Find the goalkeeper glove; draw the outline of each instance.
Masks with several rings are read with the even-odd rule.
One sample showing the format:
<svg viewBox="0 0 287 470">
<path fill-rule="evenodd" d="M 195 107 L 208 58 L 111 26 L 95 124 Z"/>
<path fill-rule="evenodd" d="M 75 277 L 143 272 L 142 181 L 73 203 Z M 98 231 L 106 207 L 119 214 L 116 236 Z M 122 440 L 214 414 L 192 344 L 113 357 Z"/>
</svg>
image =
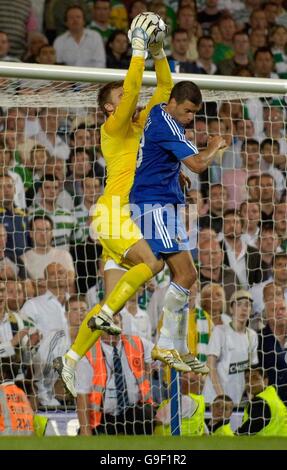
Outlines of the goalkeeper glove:
<svg viewBox="0 0 287 470">
<path fill-rule="evenodd" d="M 164 48 L 164 41 L 167 35 L 168 28 L 164 21 L 163 22 L 162 18 L 158 17 L 159 19 L 157 29 L 154 35 L 154 37 L 152 41 L 150 41 L 149 46 L 149 51 L 153 58 L 158 60 L 163 58 L 167 56 L 166 55 L 163 46 Z"/>
<path fill-rule="evenodd" d="M 148 43 L 152 35 L 155 31 L 157 27 L 158 23 L 158 17 L 153 13 L 146 12 L 142 14 L 137 15 L 132 22 L 128 35 L 133 51 L 133 55 L 140 56 L 146 58 L 148 54 Z"/>
<path fill-rule="evenodd" d="M 147 50 L 148 46 L 148 36 L 146 32 L 141 28 L 140 27 L 136 27 L 135 29 L 129 31 L 128 35 L 131 42 L 132 51 L 132 55 L 135 56 L 146 58 L 148 54 Z"/>
<path fill-rule="evenodd" d="M 155 42 L 151 44 L 149 44 L 148 49 L 150 53 L 153 58 L 154 59 L 158 60 L 162 59 L 167 56 L 166 55 L 165 52 L 163 48 L 163 42 L 159 41 L 161 42 Z"/>
</svg>

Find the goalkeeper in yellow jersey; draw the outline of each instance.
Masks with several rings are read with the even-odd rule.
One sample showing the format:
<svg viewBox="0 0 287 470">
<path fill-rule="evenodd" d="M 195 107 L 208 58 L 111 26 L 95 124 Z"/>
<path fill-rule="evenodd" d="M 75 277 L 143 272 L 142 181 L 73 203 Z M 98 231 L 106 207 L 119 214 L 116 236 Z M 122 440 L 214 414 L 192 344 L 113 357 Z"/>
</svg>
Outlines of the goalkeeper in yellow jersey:
<svg viewBox="0 0 287 470">
<path fill-rule="evenodd" d="M 111 334 L 120 334 L 120 329 L 113 321 L 113 315 L 121 310 L 127 300 L 133 296 L 139 288 L 163 268 L 163 262 L 155 257 L 136 224 L 130 219 L 129 194 L 133 183 L 138 149 L 144 126 L 148 115 L 153 106 L 168 100 L 173 84 L 168 63 L 162 45 L 164 34 L 159 41 L 149 45 L 149 39 L 158 30 L 159 16 L 149 12 L 138 15 L 133 21 L 129 33 L 132 49 L 132 57 L 129 69 L 124 82 L 115 82 L 105 85 L 100 91 L 98 100 L 100 106 L 107 118 L 101 129 L 101 145 L 107 168 L 107 183 L 103 195 L 98 201 L 93 218 L 93 227 L 103 247 L 103 255 L 105 262 L 105 287 L 106 297 L 103 305 L 96 305 L 87 315 L 80 328 L 77 338 L 65 356 L 54 361 L 54 365 L 71 394 L 77 396 L 74 384 L 75 368 L 77 363 L 86 353 L 100 336 L 103 330 Z M 146 107 L 135 117 L 136 108 L 141 87 L 145 61 L 149 49 L 154 59 L 158 86 Z M 181 371 L 190 371 L 190 369 L 175 352 L 166 351 L 164 360 Z"/>
</svg>

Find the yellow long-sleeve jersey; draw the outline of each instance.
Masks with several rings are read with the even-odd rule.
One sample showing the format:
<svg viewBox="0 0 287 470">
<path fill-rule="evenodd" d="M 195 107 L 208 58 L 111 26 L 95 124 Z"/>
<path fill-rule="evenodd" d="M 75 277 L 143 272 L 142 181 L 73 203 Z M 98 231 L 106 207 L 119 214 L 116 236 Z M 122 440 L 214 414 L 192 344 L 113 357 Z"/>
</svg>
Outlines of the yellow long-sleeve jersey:
<svg viewBox="0 0 287 470">
<path fill-rule="evenodd" d="M 107 181 L 103 196 L 106 199 L 112 196 L 119 196 L 121 207 L 129 202 L 129 194 L 133 184 L 136 166 L 136 159 L 140 141 L 145 123 L 148 115 L 153 106 L 162 102 L 166 102 L 169 98 L 171 90 L 173 86 L 169 65 L 166 59 L 156 60 L 155 65 L 157 80 L 157 86 L 155 91 L 144 110 L 141 111 L 137 119 L 133 122 L 133 116 L 136 110 L 137 104 L 142 82 L 142 78 L 144 67 L 144 59 L 139 57 L 133 57 L 126 77 L 124 83 L 123 95 L 119 104 L 114 114 L 110 115 L 101 128 L 101 146 L 103 155 L 106 162 L 107 174 Z"/>
</svg>

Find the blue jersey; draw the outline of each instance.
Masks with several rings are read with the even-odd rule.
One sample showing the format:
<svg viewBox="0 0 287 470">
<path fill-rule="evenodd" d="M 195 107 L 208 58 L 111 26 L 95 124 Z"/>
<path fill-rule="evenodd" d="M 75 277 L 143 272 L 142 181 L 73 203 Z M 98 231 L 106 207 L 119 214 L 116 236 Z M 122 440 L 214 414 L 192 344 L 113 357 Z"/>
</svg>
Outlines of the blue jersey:
<svg viewBox="0 0 287 470">
<path fill-rule="evenodd" d="M 181 161 L 190 156 L 198 153 L 197 147 L 186 139 L 183 127 L 168 114 L 164 109 L 164 105 L 160 104 L 153 107 L 148 117 L 140 145 L 137 160 L 137 166 L 134 183 L 130 196 L 130 202 L 136 204 L 141 204 L 148 203 L 164 205 L 168 203 L 175 204 L 180 204 L 184 202 L 184 197 L 179 182 L 179 174 L 181 166 Z"/>
</svg>

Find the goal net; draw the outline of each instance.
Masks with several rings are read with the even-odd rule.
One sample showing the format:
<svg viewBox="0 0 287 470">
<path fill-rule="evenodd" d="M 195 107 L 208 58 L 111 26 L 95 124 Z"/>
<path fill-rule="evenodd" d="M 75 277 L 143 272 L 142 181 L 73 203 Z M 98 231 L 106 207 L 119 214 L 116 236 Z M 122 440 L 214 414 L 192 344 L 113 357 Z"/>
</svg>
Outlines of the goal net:
<svg viewBox="0 0 287 470">
<path fill-rule="evenodd" d="M 105 297 L 101 244 L 91 238 L 89 211 L 103 191 L 105 183 L 105 165 L 100 142 L 100 128 L 104 118 L 97 105 L 97 95 L 102 79 L 96 83 L 2 77 L 0 81 L 0 296 L 0 354 L 2 362 L 8 357 L 14 364 L 17 384 L 25 390 L 35 410 L 51 418 L 57 434 L 76 434 L 79 423 L 90 432 L 100 422 L 101 432 L 110 432 L 116 422 L 117 388 L 119 379 L 115 379 L 119 358 L 124 369 L 122 400 L 125 405 L 122 433 L 151 433 L 156 418 L 156 433 L 170 433 L 171 411 L 169 404 L 170 372 L 151 360 L 151 350 L 158 337 L 164 296 L 170 281 L 170 274 L 167 268 L 139 291 L 135 299 L 131 299 L 121 313 L 124 338 L 112 341 L 102 338 L 81 362 L 78 372 L 78 402 L 65 393 L 52 368 L 53 359 L 65 353 L 76 336 L 80 324 L 89 309 Z M 187 207 L 185 220 L 192 255 L 198 270 L 198 283 L 190 290 L 188 344 L 191 352 L 209 365 L 211 372 L 207 379 L 188 374 L 180 378 L 182 431 L 195 435 L 204 432 L 204 428 L 193 423 L 203 422 L 205 400 L 206 429 L 213 433 L 221 421 L 231 419 L 233 430 L 241 424 L 243 406 L 250 397 L 250 387 L 246 387 L 246 369 L 259 362 L 282 400 L 287 403 L 286 327 L 287 313 L 285 302 L 287 283 L 286 121 L 285 89 L 255 93 L 254 86 L 238 92 L 219 88 L 219 78 L 203 90 L 204 104 L 185 133 L 187 138 L 204 151 L 211 136 L 220 134 L 225 138 L 226 147 L 201 174 L 196 174 L 183 167 L 183 171 L 190 181 L 185 189 Z M 153 87 L 143 86 L 139 104 L 143 107 L 153 92 Z M 158 407 L 150 406 L 151 397 Z"/>
</svg>

